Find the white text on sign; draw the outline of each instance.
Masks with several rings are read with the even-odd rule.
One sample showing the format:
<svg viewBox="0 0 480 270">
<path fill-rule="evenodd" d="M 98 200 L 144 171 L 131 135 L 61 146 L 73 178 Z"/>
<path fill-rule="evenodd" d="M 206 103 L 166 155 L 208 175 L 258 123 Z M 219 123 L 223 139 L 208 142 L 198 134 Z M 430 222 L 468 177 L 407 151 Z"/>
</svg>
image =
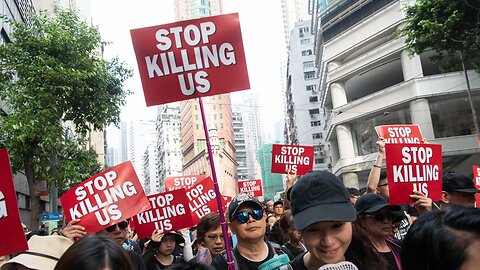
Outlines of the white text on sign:
<svg viewBox="0 0 480 270">
<path fill-rule="evenodd" d="M 429 164 L 433 156 L 433 149 L 427 146 L 417 147 L 403 147 L 401 152 L 402 154 L 402 161 L 409 165 L 393 165 L 393 178 L 395 183 L 399 182 L 402 183 L 413 183 L 413 190 L 422 192 L 428 197 L 428 181 L 438 181 L 440 178 L 440 171 L 438 165 L 434 164 Z"/>
<path fill-rule="evenodd" d="M 285 172 L 297 173 L 297 165 L 309 165 L 311 161 L 309 157 L 305 156 L 301 156 L 305 151 L 304 147 L 288 146 L 281 146 L 281 155 L 275 155 L 275 163 L 285 164 Z"/>
<path fill-rule="evenodd" d="M 173 194 L 166 194 L 164 195 L 160 195 L 156 197 L 148 198 L 152 206 L 151 210 L 141 213 L 137 215 L 138 223 L 140 225 L 145 223 L 154 222 L 155 228 L 165 231 L 170 231 L 172 228 L 172 226 L 170 218 L 180 215 L 185 215 L 186 212 L 184 204 L 171 205 L 174 198 Z"/>
<path fill-rule="evenodd" d="M 208 77 L 208 73 L 202 69 L 207 69 L 211 67 L 220 67 L 221 64 L 227 66 L 236 64 L 236 60 L 234 47 L 229 43 L 223 43 L 217 46 L 217 44 L 209 45 L 210 41 L 210 36 L 216 33 L 216 25 L 212 22 L 200 23 L 200 28 L 192 24 L 188 25 L 184 28 L 180 26 L 167 29 L 159 29 L 156 33 L 155 37 L 158 42 L 157 47 L 162 53 L 146 56 L 145 60 L 149 78 L 160 77 L 172 74 L 187 72 L 189 73 L 177 75 L 182 93 L 187 96 L 193 95 L 197 91 L 201 93 L 205 93 L 209 91 L 211 86 Z M 172 45 L 180 49 L 181 61 L 177 62 L 173 51 L 165 52 L 171 49 Z M 183 48 L 186 44 L 193 47 L 194 61 L 190 62 L 189 51 Z M 199 70 L 195 73 L 189 72 Z M 200 42 L 205 46 L 200 46 Z"/>
<path fill-rule="evenodd" d="M 114 181 L 117 177 L 117 173 L 114 171 L 110 171 L 104 174 L 106 175 L 96 177 L 95 179 L 91 180 L 76 188 L 75 191 L 76 198 L 79 202 L 69 209 L 70 214 L 72 219 L 78 219 L 90 213 L 96 212 L 94 213 L 100 225 L 105 225 L 109 224 L 111 220 L 116 221 L 122 219 L 122 213 L 114 203 L 124 199 L 128 196 L 132 196 L 138 193 L 133 183 L 129 181 L 124 182 L 122 185 L 115 185 Z M 93 197 L 87 197 L 87 195 L 92 195 Z"/>
<path fill-rule="evenodd" d="M 391 138 L 387 138 L 385 139 L 386 143 L 420 143 L 420 139 L 418 138 L 409 138 L 412 133 L 412 129 L 408 127 L 389 127 L 388 129 L 388 133 Z"/>
<path fill-rule="evenodd" d="M 215 191 L 210 189 L 204 192 L 204 185 L 200 184 L 194 187 L 187 191 L 187 196 L 189 200 L 189 205 L 191 212 L 196 214 L 198 218 L 200 218 L 207 214 L 211 212 L 210 208 L 208 207 L 207 203 L 215 199 L 216 198 Z"/>
<path fill-rule="evenodd" d="M 7 209 L 6 201 L 5 200 L 4 195 L 0 190 L 0 219 L 8 216 Z"/>
</svg>

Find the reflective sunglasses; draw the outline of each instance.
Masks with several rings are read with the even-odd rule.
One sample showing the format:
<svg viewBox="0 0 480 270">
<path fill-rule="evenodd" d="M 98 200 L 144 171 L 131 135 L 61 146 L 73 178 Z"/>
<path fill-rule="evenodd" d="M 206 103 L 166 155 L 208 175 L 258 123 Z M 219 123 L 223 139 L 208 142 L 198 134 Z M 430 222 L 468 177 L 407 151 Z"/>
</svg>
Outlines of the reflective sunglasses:
<svg viewBox="0 0 480 270">
<path fill-rule="evenodd" d="M 386 219 L 392 221 L 393 219 L 393 214 L 391 213 L 377 213 L 375 214 L 370 214 L 364 215 L 368 218 L 372 218 L 376 220 L 377 221 L 382 222 Z"/>
<path fill-rule="evenodd" d="M 244 224 L 248 222 L 249 218 L 249 214 L 253 219 L 257 220 L 261 220 L 263 216 L 263 210 L 259 210 L 257 209 L 255 210 L 250 211 L 252 212 L 247 211 L 243 212 L 240 212 L 236 214 L 236 219 L 240 224 Z"/>
<path fill-rule="evenodd" d="M 115 224 L 104 229 L 108 232 L 112 232 L 116 230 L 117 225 L 119 230 L 124 230 L 128 227 L 128 223 L 127 221 L 123 221 L 116 224 Z"/>
</svg>

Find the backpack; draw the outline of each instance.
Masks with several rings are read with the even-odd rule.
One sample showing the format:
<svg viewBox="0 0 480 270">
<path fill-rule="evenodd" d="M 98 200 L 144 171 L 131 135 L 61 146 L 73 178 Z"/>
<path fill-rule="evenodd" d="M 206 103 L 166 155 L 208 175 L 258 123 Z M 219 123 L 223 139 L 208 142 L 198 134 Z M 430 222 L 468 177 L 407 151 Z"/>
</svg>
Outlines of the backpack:
<svg viewBox="0 0 480 270">
<path fill-rule="evenodd" d="M 269 247 L 269 248 L 272 247 L 274 251 L 274 257 L 276 257 L 285 253 L 280 245 L 276 243 L 268 241 L 265 241 Z M 238 263 L 235 253 L 238 252 L 236 247 L 234 247 L 232 251 L 233 258 L 234 264 L 236 270 L 241 270 L 240 266 L 242 265 L 242 262 Z M 226 250 L 225 250 L 220 254 L 222 259 L 223 257 L 222 263 L 226 266 L 222 269 L 228 269 Z M 292 270 L 292 267 L 288 264 L 277 269 L 282 270 Z"/>
</svg>

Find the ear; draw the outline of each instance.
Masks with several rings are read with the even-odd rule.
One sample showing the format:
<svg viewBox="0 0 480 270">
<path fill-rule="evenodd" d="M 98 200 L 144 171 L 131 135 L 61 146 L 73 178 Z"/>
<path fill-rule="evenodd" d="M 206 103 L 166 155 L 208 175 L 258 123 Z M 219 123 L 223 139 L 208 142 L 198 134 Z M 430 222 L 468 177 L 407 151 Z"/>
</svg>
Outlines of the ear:
<svg viewBox="0 0 480 270">
<path fill-rule="evenodd" d="M 235 226 L 231 223 L 233 222 L 228 222 L 228 226 L 230 230 L 232 233 L 233 234 L 237 234 L 236 229 L 235 231 Z"/>
<path fill-rule="evenodd" d="M 442 191 L 442 202 L 446 204 L 450 203 L 449 202 L 449 196 L 448 192 Z"/>
</svg>

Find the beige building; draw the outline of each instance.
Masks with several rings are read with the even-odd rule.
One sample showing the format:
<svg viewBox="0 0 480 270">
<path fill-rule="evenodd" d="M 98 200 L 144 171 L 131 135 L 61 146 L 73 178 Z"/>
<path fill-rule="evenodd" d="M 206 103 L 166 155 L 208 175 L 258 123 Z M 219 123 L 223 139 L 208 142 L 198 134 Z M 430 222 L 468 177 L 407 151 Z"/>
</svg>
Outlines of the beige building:
<svg viewBox="0 0 480 270">
<path fill-rule="evenodd" d="M 204 107 L 212 148 L 216 174 L 220 190 L 223 195 L 232 196 L 236 194 L 237 167 L 234 142 L 231 101 L 229 94 L 225 94 L 203 98 Z M 182 101 L 180 106 L 181 118 L 181 130 L 183 165 L 183 171 L 184 175 L 188 175 L 203 174 L 212 175 L 208 154 L 199 103 L 197 98 L 192 100 Z M 221 14 L 222 8 L 221 0 L 175 0 L 175 10 L 177 20 L 185 20 Z"/>
</svg>

